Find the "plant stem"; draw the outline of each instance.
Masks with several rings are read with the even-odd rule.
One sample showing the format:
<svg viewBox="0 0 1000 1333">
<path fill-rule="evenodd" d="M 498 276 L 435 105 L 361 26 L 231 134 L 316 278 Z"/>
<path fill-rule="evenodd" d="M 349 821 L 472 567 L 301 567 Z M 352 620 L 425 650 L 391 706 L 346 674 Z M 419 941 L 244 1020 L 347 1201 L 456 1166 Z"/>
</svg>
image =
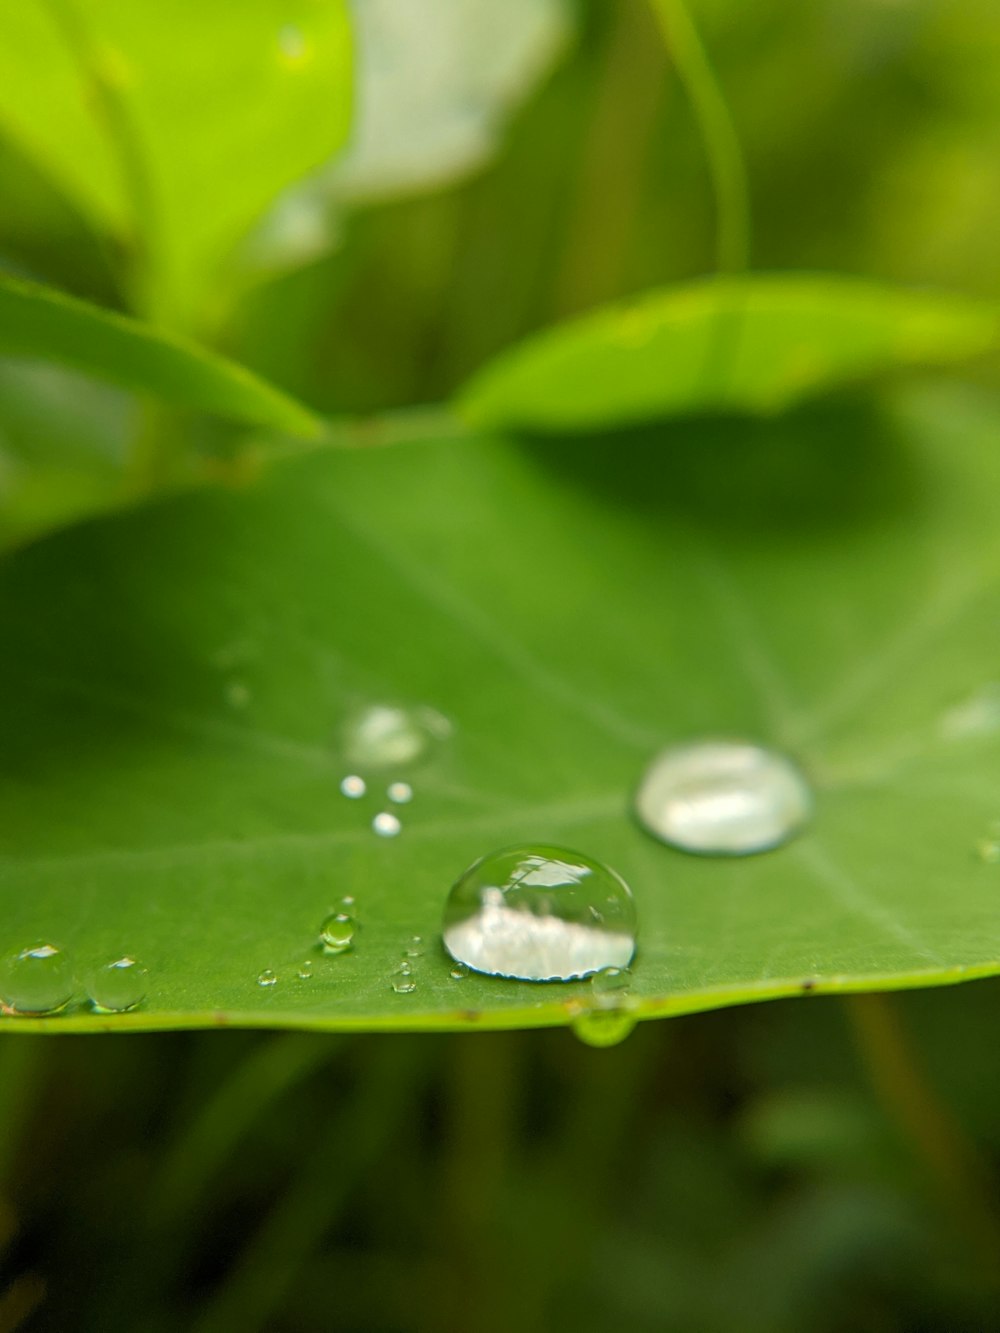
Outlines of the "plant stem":
<svg viewBox="0 0 1000 1333">
<path fill-rule="evenodd" d="M 977 1249 L 994 1283 L 1000 1278 L 1000 1220 L 982 1185 L 986 1177 L 979 1153 L 935 1091 L 921 1067 L 901 1021 L 897 1002 L 884 993 L 848 995 L 844 1001 L 858 1047 L 876 1093 L 886 1112 L 923 1165 L 941 1196 L 948 1202 Z"/>
<path fill-rule="evenodd" d="M 733 120 L 707 54 L 683 0 L 651 0 L 669 52 L 694 112 L 704 146 L 716 201 L 717 223 L 715 266 L 719 273 L 740 273 L 748 267 L 751 229 L 746 172 L 741 149 Z"/>
</svg>

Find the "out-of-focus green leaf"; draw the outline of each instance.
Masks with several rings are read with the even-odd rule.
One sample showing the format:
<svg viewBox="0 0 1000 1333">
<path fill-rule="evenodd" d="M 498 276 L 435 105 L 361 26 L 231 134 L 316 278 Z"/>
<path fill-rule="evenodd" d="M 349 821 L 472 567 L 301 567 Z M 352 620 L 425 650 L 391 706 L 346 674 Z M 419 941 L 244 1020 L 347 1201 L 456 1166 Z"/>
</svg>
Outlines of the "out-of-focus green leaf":
<svg viewBox="0 0 1000 1333">
<path fill-rule="evenodd" d="M 5 5 L 0 13 L 0 123 L 40 161 L 93 219 L 135 246 L 145 284 L 143 299 L 158 316 L 182 323 L 207 305 L 207 291 L 230 250 L 282 189 L 330 157 L 346 137 L 350 105 L 350 32 L 345 0 L 249 0 L 237 7 L 178 0 L 163 6 L 136 4 L 129 0 L 51 0 L 48 4 Z"/>
<path fill-rule="evenodd" d="M 158 397 L 169 403 L 304 435 L 318 435 L 322 422 L 300 404 L 239 365 L 195 345 L 136 321 L 31 283 L 0 277 L 0 355 L 49 361 L 89 373 L 128 389 Z"/>
<path fill-rule="evenodd" d="M 549 431 L 609 426 L 712 410 L 771 413 L 825 390 L 907 366 L 961 361 L 996 346 L 1000 322 L 995 306 L 960 297 L 910 291 L 847 277 L 776 274 L 712 279 L 658 291 L 546 330 L 509 350 L 476 374 L 459 397 L 462 414 L 475 425 Z"/>
<path fill-rule="evenodd" d="M 355 9 L 357 105 L 349 149 L 307 184 L 291 190 L 265 221 L 248 250 L 251 261 L 261 267 L 300 262 L 328 248 L 344 209 L 439 186 L 478 168 L 495 152 L 507 119 L 543 77 L 567 42 L 571 14 L 564 0 L 437 0 L 431 5 L 415 5 L 409 0 L 366 0 Z"/>
<path fill-rule="evenodd" d="M 0 575 L 0 611 L 10 649 L 0 657 L 0 880 L 5 948 L 47 938 L 66 945 L 80 972 L 131 951 L 151 967 L 147 1005 L 130 1014 L 101 1016 L 78 1007 L 51 1019 L 6 1018 L 9 1027 L 63 1030 L 246 1024 L 388 1029 L 564 1024 L 589 994 L 586 983 L 535 985 L 474 976 L 454 981 L 437 939 L 448 886 L 473 859 L 496 847 L 532 840 L 578 848 L 611 864 L 632 884 L 641 921 L 632 992 L 641 1017 L 803 992 L 933 985 L 1000 971 L 1000 868 L 992 849 L 1000 810 L 1000 461 L 997 400 L 955 391 L 902 395 L 891 411 L 840 404 L 767 421 L 694 420 L 623 439 L 452 440 L 363 451 L 321 451 L 279 466 L 252 492 L 207 491 L 78 528 L 16 554 Z M 746 859 L 683 856 L 650 839 L 629 813 L 633 789 L 652 752 L 676 738 L 712 734 L 753 736 L 798 756 L 817 793 L 815 820 L 793 844 Z M 351 763 L 338 740 L 340 724 L 358 706 L 387 700 L 436 707 L 455 726 L 420 766 L 367 770 L 368 795 L 351 801 L 338 788 Z M 325 913 L 351 893 L 360 927 L 350 952 L 327 958 L 315 944 Z M 413 934 L 426 942 L 412 962 L 413 992 L 397 995 L 390 983 Z M 376 837 L 371 819 L 388 807 L 402 820 L 398 838 Z M 405 776 L 415 793 L 407 806 L 386 806 L 388 783 Z"/>
</svg>

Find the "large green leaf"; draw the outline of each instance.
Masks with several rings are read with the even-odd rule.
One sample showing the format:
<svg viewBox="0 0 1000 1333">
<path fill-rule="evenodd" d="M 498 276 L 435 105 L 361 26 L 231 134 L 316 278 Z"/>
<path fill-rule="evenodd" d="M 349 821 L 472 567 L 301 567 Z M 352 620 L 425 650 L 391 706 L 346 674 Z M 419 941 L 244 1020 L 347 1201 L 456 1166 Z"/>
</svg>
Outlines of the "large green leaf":
<svg viewBox="0 0 1000 1333">
<path fill-rule="evenodd" d="M 996 346 L 1000 321 L 995 307 L 969 299 L 915 291 L 834 275 L 757 274 L 746 277 L 715 278 L 653 292 L 545 331 L 505 353 L 474 376 L 460 397 L 461 413 L 476 426 L 554 431 L 626 424 L 672 415 L 719 409 L 765 413 L 778 411 L 812 394 L 900 367 L 963 360 Z"/>
<path fill-rule="evenodd" d="M 38 285 L 0 276 L 0 355 L 49 361 L 92 374 L 123 387 L 156 396 L 169 403 L 305 435 L 317 435 L 322 423 L 302 405 L 242 367 L 192 343 L 171 336 L 142 323 Z"/>
<path fill-rule="evenodd" d="M 451 978 L 436 936 L 449 883 L 488 849 L 531 839 L 576 847 L 609 862 L 632 883 L 642 923 L 633 989 L 643 1017 L 815 990 L 918 986 L 1000 971 L 1000 866 L 975 851 L 1000 814 L 1000 450 L 1000 403 L 959 390 L 912 392 L 889 407 L 840 404 L 768 422 L 709 418 L 619 440 L 457 440 L 315 454 L 278 465 L 253 492 L 196 494 L 76 529 L 15 555 L 0 578 L 0 607 L 8 646 L 0 663 L 3 943 L 12 948 L 42 938 L 64 944 L 82 971 L 129 949 L 151 967 L 148 1004 L 132 1014 L 102 1018 L 79 1008 L 49 1020 L 7 1019 L 10 1028 L 82 1029 L 239 1024 L 406 1028 L 564 1023 L 588 986 Z M 649 755 L 676 738 L 720 733 L 754 736 L 796 754 L 817 789 L 815 822 L 800 839 L 775 852 L 741 860 L 686 857 L 650 840 L 629 816 L 630 793 Z M 368 798 L 342 797 L 338 725 L 356 706 L 388 699 L 434 707 L 455 725 L 421 767 L 371 774 Z M 332 958 L 314 952 L 320 921 L 345 893 L 356 896 L 360 928 L 352 951 Z M 397 776 L 415 787 L 397 839 L 376 838 L 369 823 Z M 414 992 L 394 994 L 389 979 L 414 933 L 429 941 L 413 966 Z M 305 957 L 315 962 L 311 980 L 295 977 Z"/>
<path fill-rule="evenodd" d="M 0 12 L 0 124 L 35 156 L 99 226 L 138 243 L 149 287 L 145 297 L 160 316 L 185 322 L 206 304 L 206 288 L 229 251 L 280 190 L 329 158 L 347 136 L 350 104 L 350 35 L 345 0 L 245 0 L 240 6 L 177 0 L 166 6 L 137 5 L 128 0 L 51 0 L 48 4 L 5 5 Z"/>
</svg>

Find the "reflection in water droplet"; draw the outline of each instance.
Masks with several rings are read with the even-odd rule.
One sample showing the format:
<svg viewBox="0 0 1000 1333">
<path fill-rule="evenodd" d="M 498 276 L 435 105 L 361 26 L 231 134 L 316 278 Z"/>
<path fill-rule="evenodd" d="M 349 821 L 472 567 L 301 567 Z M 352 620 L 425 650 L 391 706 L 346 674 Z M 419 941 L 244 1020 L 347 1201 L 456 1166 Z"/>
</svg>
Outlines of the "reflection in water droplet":
<svg viewBox="0 0 1000 1333">
<path fill-rule="evenodd" d="M 582 977 L 609 966 L 625 967 L 634 955 L 637 925 L 635 907 L 629 887 L 614 872 L 589 856 L 559 848 L 533 845 L 505 849 L 482 858 L 464 873 L 451 890 L 444 909 L 443 944 L 454 959 L 479 972 L 533 981 L 566 980 Z"/>
<path fill-rule="evenodd" d="M 608 967 L 593 975 L 590 985 L 590 997 L 583 1010 L 574 1018 L 571 1026 L 575 1035 L 586 1044 L 596 1047 L 605 1047 L 619 1044 L 633 1031 L 636 1023 L 629 991 L 632 974 L 625 968 Z"/>
<path fill-rule="evenodd" d="M 311 979 L 313 975 L 313 964 L 311 960 L 303 960 L 298 966 L 296 975 L 298 979 L 303 980 Z"/>
<path fill-rule="evenodd" d="M 340 954 L 351 948 L 356 930 L 356 922 L 350 913 L 342 911 L 327 916 L 321 928 L 320 943 L 325 953 L 332 954 Z"/>
<path fill-rule="evenodd" d="M 783 844 L 802 828 L 812 812 L 812 794 L 802 774 L 787 757 L 754 744 L 738 741 L 708 740 L 669 747 L 656 757 L 645 772 L 635 799 L 637 817 L 645 829 L 658 839 L 677 848 L 694 853 L 740 856 L 765 851 Z"/>
<path fill-rule="evenodd" d="M 87 990 L 93 1007 L 97 1012 L 114 1013 L 127 1012 L 138 1007 L 145 1000 L 148 977 L 148 969 L 129 956 L 123 956 L 97 969 L 89 976 Z"/>
<path fill-rule="evenodd" d="M 405 804 L 411 802 L 413 795 L 413 790 L 410 784 L 405 782 L 400 781 L 391 783 L 387 789 L 387 796 L 390 801 L 397 804 Z"/>
<path fill-rule="evenodd" d="M 340 784 L 340 790 L 342 794 L 350 799 L 358 799 L 364 796 L 367 789 L 365 781 L 360 775 L 352 774 L 344 777 Z"/>
<path fill-rule="evenodd" d="M 12 1009 L 24 1014 L 47 1014 L 60 1012 L 73 997 L 74 979 L 71 964 L 64 951 L 50 943 L 37 943 L 9 955 L 0 962 L 0 998 Z"/>
<path fill-rule="evenodd" d="M 266 988 L 276 985 L 277 977 L 274 971 L 268 968 L 261 971 L 257 978 L 257 982 L 258 986 Z"/>
<path fill-rule="evenodd" d="M 451 724 L 441 714 L 426 706 L 406 707 L 390 704 L 374 704 L 350 716 L 343 729 L 343 749 L 346 760 L 361 769 L 383 768 L 412 763 L 424 757 L 432 748 L 451 734 Z"/>
<path fill-rule="evenodd" d="M 389 812 L 380 812 L 372 819 L 372 828 L 379 837 L 390 838 L 397 836 L 401 830 L 401 823 L 397 816 Z"/>
</svg>

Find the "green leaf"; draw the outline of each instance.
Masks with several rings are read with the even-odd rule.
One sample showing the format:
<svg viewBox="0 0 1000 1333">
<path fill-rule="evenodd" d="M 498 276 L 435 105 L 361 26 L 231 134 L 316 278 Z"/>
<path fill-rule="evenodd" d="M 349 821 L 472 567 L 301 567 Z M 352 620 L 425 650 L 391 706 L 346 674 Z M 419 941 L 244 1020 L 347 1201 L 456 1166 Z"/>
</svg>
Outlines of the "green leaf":
<svg viewBox="0 0 1000 1333">
<path fill-rule="evenodd" d="M 480 977 L 452 980 L 437 935 L 448 886 L 475 857 L 506 844 L 536 840 L 578 848 L 613 865 L 632 885 L 642 923 L 633 990 L 643 1018 L 796 993 L 929 985 L 1000 971 L 1000 868 L 990 852 L 1000 811 L 1000 450 L 1000 401 L 954 389 L 907 393 L 888 407 L 832 405 L 772 421 L 701 420 L 625 437 L 522 443 L 490 438 L 315 453 L 276 466 L 254 491 L 197 493 L 77 529 L 18 553 L 0 575 L 0 607 L 8 648 L 0 661 L 0 838 L 5 947 L 52 939 L 69 949 L 80 972 L 129 950 L 151 967 L 148 1003 L 130 1015 L 99 1017 L 79 1008 L 50 1019 L 9 1018 L 10 1028 L 86 1029 L 240 1024 L 390 1029 L 566 1023 L 587 983 L 534 985 Z M 814 824 L 786 848 L 742 860 L 689 857 L 652 841 L 630 817 L 630 795 L 649 756 L 676 738 L 715 734 L 752 736 L 797 756 L 817 791 Z M 363 800 L 341 796 L 340 723 L 358 705 L 389 700 L 434 707 L 455 725 L 420 767 L 371 772 Z M 361 925 L 351 952 L 324 958 L 314 947 L 325 913 L 350 893 Z M 377 838 L 370 827 L 392 778 L 414 785 L 398 838 Z M 395 995 L 389 980 L 414 933 L 428 942 L 413 964 L 414 993 Z M 295 977 L 310 956 L 313 978 Z"/>
<path fill-rule="evenodd" d="M 163 398 L 168 403 L 304 435 L 317 435 L 322 423 L 302 405 L 242 367 L 200 347 L 130 319 L 38 285 L 0 276 L 0 355 L 50 361 L 92 374 L 122 387 Z"/>
<path fill-rule="evenodd" d="M 557 431 L 619 425 L 675 415 L 723 409 L 755 413 L 773 413 L 817 393 L 903 367 L 964 360 L 996 347 L 999 326 L 996 306 L 964 298 L 906 290 L 839 276 L 775 274 L 705 280 L 648 294 L 545 331 L 512 348 L 476 374 L 459 397 L 462 416 L 479 427 Z"/>
<path fill-rule="evenodd" d="M 124 0 L 51 0 L 50 4 L 4 6 L 0 18 L 0 124 L 42 164 L 97 225 L 137 244 L 145 267 L 145 298 L 158 316 L 181 323 L 205 308 L 207 292 L 229 252 L 282 189 L 329 158 L 346 138 L 350 109 L 350 32 L 345 0 L 249 0 L 238 7 L 183 0 L 158 8 Z"/>
</svg>

